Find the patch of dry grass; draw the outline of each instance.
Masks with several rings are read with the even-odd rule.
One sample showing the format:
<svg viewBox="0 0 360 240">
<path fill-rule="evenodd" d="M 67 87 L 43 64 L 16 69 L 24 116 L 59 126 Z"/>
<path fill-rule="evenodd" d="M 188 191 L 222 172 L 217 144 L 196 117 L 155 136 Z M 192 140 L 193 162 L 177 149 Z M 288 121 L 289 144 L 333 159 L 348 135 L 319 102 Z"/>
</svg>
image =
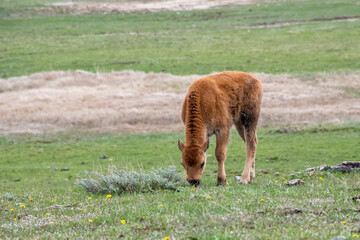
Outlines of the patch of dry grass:
<svg viewBox="0 0 360 240">
<path fill-rule="evenodd" d="M 103 2 L 86 2 L 84 1 L 80 2 L 72 1 L 51 3 L 45 7 L 37 9 L 40 11 L 52 12 L 54 14 L 73 14 L 80 15 L 78 14 L 101 13 L 128 12 L 148 12 L 171 11 L 178 11 L 201 10 L 227 5 L 245 5 L 266 2 L 274 2 L 274 0 L 224 0 L 220 1 L 212 0 L 194 0 L 190 1 L 184 0 L 156 0 L 154 1 L 137 1 Z"/>
<path fill-rule="evenodd" d="M 174 76 L 170 74 L 160 74 L 129 71 L 106 73 L 92 73 L 81 71 L 71 72 L 56 71 L 33 74 L 29 76 L 17 77 L 0 81 L 0 134 L 23 133 L 40 133 L 75 130 L 107 132 L 136 133 L 182 131 L 183 125 L 180 120 L 181 106 L 189 85 L 202 76 Z M 360 88 L 360 72 L 345 74 L 339 74 L 321 73 L 312 75 L 310 81 L 301 80 L 302 77 L 285 74 L 272 75 L 259 73 L 255 74 L 262 81 L 264 92 L 262 113 L 260 122 L 260 126 L 281 126 L 312 125 L 330 123 L 338 124 L 349 121 L 360 121 L 360 99 L 352 94 L 346 94 L 343 89 L 350 89 L 358 92 Z"/>
</svg>

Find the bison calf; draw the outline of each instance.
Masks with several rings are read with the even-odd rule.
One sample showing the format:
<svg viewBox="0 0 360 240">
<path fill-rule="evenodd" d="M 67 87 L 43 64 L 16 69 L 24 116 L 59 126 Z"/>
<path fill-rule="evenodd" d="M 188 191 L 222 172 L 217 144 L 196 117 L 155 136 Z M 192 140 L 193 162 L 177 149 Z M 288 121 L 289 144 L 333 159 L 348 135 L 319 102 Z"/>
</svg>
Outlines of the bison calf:
<svg viewBox="0 0 360 240">
<path fill-rule="evenodd" d="M 185 129 L 186 145 L 179 140 L 178 143 L 179 148 L 182 152 L 182 158 L 181 163 L 185 168 L 188 182 L 196 186 L 200 184 L 202 174 L 206 165 L 206 151 L 209 146 L 209 139 L 214 133 L 216 136 L 216 145 L 215 154 L 218 164 L 218 177 L 217 181 L 218 185 L 223 185 L 226 181 L 226 176 L 224 164 L 226 156 L 230 128 L 234 124 L 240 136 L 243 140 L 246 146 L 246 161 L 244 170 L 241 177 L 241 182 L 245 184 L 252 182 L 255 177 L 255 157 L 257 141 L 256 130 L 259 117 L 262 98 L 262 86 L 259 80 L 253 75 L 242 72 L 223 72 L 196 80 L 190 87 L 184 101 L 181 116 L 182 120 L 185 125 Z"/>
</svg>

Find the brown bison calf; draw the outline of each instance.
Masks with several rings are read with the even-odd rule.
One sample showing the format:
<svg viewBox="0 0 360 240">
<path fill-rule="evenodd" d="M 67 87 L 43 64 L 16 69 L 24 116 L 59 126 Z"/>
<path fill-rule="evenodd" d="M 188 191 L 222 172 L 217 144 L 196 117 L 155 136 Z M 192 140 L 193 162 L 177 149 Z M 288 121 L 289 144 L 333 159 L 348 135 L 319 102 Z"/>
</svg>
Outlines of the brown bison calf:
<svg viewBox="0 0 360 240">
<path fill-rule="evenodd" d="M 223 185 L 226 181 L 224 162 L 226 158 L 227 146 L 230 128 L 234 124 L 239 134 L 245 143 L 246 147 L 246 161 L 244 170 L 241 177 L 241 182 L 245 184 L 252 182 L 255 177 L 255 157 L 257 141 L 256 133 L 256 129 L 259 117 L 262 98 L 262 87 L 260 81 L 254 76 L 250 74 L 242 72 L 224 72 L 202 78 L 195 81 L 190 87 L 187 95 L 184 100 L 181 117 L 185 125 L 185 129 L 186 145 L 179 140 L 178 143 L 179 148 L 182 152 L 182 158 L 181 163 L 185 168 L 188 182 L 196 186 L 200 184 L 201 177 L 206 164 L 206 151 L 209 146 L 209 139 L 214 133 L 216 136 L 216 145 L 215 154 L 218 164 L 218 185 Z"/>
</svg>

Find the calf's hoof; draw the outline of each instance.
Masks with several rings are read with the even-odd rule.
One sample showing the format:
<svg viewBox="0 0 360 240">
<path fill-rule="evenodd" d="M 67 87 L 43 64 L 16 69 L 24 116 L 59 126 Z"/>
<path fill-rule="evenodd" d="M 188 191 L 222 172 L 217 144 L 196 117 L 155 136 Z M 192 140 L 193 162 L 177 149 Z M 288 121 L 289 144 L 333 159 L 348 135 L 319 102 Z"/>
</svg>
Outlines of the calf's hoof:
<svg viewBox="0 0 360 240">
<path fill-rule="evenodd" d="M 224 179 L 218 178 L 217 182 L 217 186 L 221 186 L 226 185 L 226 179 Z"/>
<path fill-rule="evenodd" d="M 248 184 L 250 181 L 249 180 L 241 179 L 240 182 L 242 184 Z"/>
<path fill-rule="evenodd" d="M 239 182 L 242 184 L 247 184 L 251 182 L 251 180 L 249 176 L 245 177 L 242 176 Z"/>
<path fill-rule="evenodd" d="M 255 172 L 253 169 L 250 174 L 250 182 L 253 183 L 255 176 Z"/>
<path fill-rule="evenodd" d="M 254 177 L 250 177 L 249 183 L 253 183 L 254 181 Z"/>
</svg>

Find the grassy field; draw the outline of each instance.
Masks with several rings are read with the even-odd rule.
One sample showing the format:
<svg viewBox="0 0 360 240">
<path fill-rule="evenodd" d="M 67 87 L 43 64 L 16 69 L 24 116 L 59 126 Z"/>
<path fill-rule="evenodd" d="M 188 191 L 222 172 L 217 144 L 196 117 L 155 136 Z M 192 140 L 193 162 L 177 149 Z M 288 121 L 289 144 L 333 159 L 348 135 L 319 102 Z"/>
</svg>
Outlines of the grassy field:
<svg viewBox="0 0 360 240">
<path fill-rule="evenodd" d="M 301 177 L 306 182 L 304 186 L 288 187 L 283 184 L 285 180 L 279 177 L 270 176 L 258 177 L 256 183 L 248 186 L 239 185 L 233 182 L 224 187 L 207 186 L 193 190 L 189 187 L 179 192 L 173 192 L 165 191 L 154 194 L 143 194 L 115 196 L 108 198 L 104 195 L 99 196 L 87 194 L 77 190 L 71 190 L 44 193 L 40 192 L 13 197 L 1 202 L 1 238 L 55 239 L 59 238 L 96 239 L 102 238 L 111 239 L 119 238 L 130 239 L 164 239 L 168 236 L 172 239 L 331 239 L 336 236 L 344 236 L 348 239 L 355 239 L 359 232 L 359 206 L 349 198 L 358 193 L 359 174 L 353 173 L 346 175 L 338 174 L 316 173 Z M 61 209 L 55 209 L 54 205 L 63 205 Z"/>
<path fill-rule="evenodd" d="M 351 197 L 360 196 L 360 176 L 358 171 L 347 174 L 316 171 L 299 175 L 306 184 L 290 187 L 285 185 L 292 173 L 323 164 L 336 165 L 344 161 L 360 161 L 360 128 L 358 123 L 333 126 L 318 126 L 281 129 L 263 128 L 258 131 L 259 142 L 256 160 L 256 176 L 254 184 L 240 185 L 233 178 L 241 173 L 244 166 L 244 146 L 236 132 L 232 132 L 226 164 L 227 186 L 216 187 L 217 167 L 214 151 L 214 137 L 208 152 L 208 162 L 200 187 L 195 189 L 185 184 L 179 191 L 162 190 L 151 193 L 141 193 L 110 196 L 87 193 L 74 183 L 95 171 L 105 174 L 115 169 L 148 171 L 173 165 L 183 174 L 176 138 L 184 139 L 183 133 L 158 133 L 143 135 L 98 134 L 94 133 L 50 133 L 42 135 L 18 135 L 0 136 L 0 239 L 243 239 L 331 239 L 337 236 L 343 236 L 348 239 L 357 239 L 360 234 L 359 202 L 354 202 Z M 226 6 L 200 11 L 160 12 L 68 15 L 38 10 L 46 4 L 58 0 L 0 0 L 0 79 L 43 71 L 80 69 L 95 72 L 129 69 L 150 72 L 167 72 L 178 75 L 203 74 L 226 70 L 273 73 L 287 73 L 305 76 L 317 76 L 316 72 L 351 72 L 360 69 L 360 19 L 360 4 L 354 0 L 285 1 L 238 6 Z M 348 94 L 358 98 L 356 86 Z M 100 154 L 106 154 L 109 158 L 101 159 Z M 65 167 L 70 171 L 61 171 Z"/>
<path fill-rule="evenodd" d="M 49 16 L 36 12 L 33 8 L 41 6 L 40 2 L 30 1 L 26 7 L 20 8 L 19 3 L 4 4 L 0 9 L 0 40 L 1 44 L 0 59 L 0 78 L 7 78 L 13 76 L 25 75 L 41 71 L 81 69 L 94 72 L 129 69 L 152 72 L 167 72 L 178 75 L 199 74 L 206 74 L 217 71 L 230 70 L 241 70 L 249 72 L 282 73 L 297 73 L 327 71 L 348 71 L 360 69 L 359 53 L 360 49 L 358 42 L 360 21 L 331 21 L 335 18 L 359 17 L 360 5 L 353 1 L 322 1 L 301 1 L 226 7 L 201 11 L 117 14 L 81 15 L 72 16 L 66 15 Z M 289 23 L 289 26 L 266 28 L 273 23 Z"/>
<path fill-rule="evenodd" d="M 134 170 L 156 168 L 175 165 L 179 171 L 183 172 L 180 162 L 180 152 L 177 148 L 176 139 L 183 137 L 183 133 L 118 136 L 81 135 L 77 136 L 67 135 L 16 137 L 1 138 L 0 182 L 1 180 L 0 217 L 0 238 L 38 237 L 43 238 L 110 238 L 123 237 L 131 239 L 162 239 L 169 235 L 171 239 L 187 238 L 198 239 L 298 239 L 328 239 L 334 236 L 341 235 L 351 238 L 359 232 L 359 205 L 350 199 L 358 194 L 360 177 L 357 172 L 347 174 L 320 172 L 304 174 L 299 177 L 305 181 L 305 186 L 288 187 L 283 183 L 290 178 L 290 174 L 311 167 L 325 164 L 336 165 L 344 161 L 357 161 L 360 151 L 358 147 L 360 128 L 355 126 L 335 127 L 311 128 L 290 132 L 272 129 L 261 129 L 258 134 L 259 138 L 256 165 L 257 177 L 254 184 L 245 186 L 237 184 L 233 176 L 241 174 L 244 163 L 244 147 L 236 133 L 232 133 L 226 164 L 228 179 L 228 185 L 224 187 L 216 187 L 216 161 L 214 157 L 214 138 L 208 153 L 208 163 L 202 180 L 202 187 L 192 190 L 190 186 L 182 188 L 179 192 L 164 191 L 142 194 L 126 194 L 109 198 L 104 195 L 89 194 L 74 184 L 76 180 L 88 176 L 86 172 L 98 171 L 105 174 L 115 167 L 119 169 Z M 100 154 L 105 154 L 110 158 L 100 159 Z M 55 209 L 54 205 L 63 205 L 62 209 Z M 68 167 L 70 171 L 59 171 Z M 54 171 L 54 166 L 60 169 Z M 277 171 L 280 175 L 274 176 Z"/>
<path fill-rule="evenodd" d="M 181 153 L 177 146 L 177 138 L 183 138 L 183 133 L 170 133 L 168 134 L 131 135 L 126 136 L 106 135 L 67 135 L 16 137 L 0 138 L 2 159 L 0 169 L 1 192 L 21 193 L 25 191 L 31 193 L 39 192 L 45 189 L 66 190 L 73 187 L 74 181 L 81 176 L 85 176 L 84 171 L 90 172 L 95 171 L 106 173 L 113 165 L 120 169 L 135 170 L 142 168 L 146 170 L 172 165 L 177 166 L 178 170 L 183 170 L 180 164 Z M 287 134 L 280 134 L 268 129 L 261 129 L 258 134 L 261 143 L 258 147 L 257 156 L 257 171 L 280 172 L 285 175 L 308 167 L 319 166 L 324 164 L 335 165 L 345 161 L 356 161 L 360 155 L 358 146 L 360 127 L 348 127 L 339 128 L 325 128 L 319 131 L 306 130 Z M 241 175 L 244 163 L 244 147 L 238 135 L 233 132 L 226 163 L 228 176 L 231 182 L 235 175 Z M 207 169 L 205 175 L 204 184 L 215 185 L 217 175 L 217 166 L 214 154 L 215 139 L 212 137 L 211 146 L 209 152 Z M 60 172 L 61 168 L 70 168 L 69 172 Z M 105 154 L 110 158 L 100 159 L 100 154 Z M 54 167 L 59 169 L 53 172 Z"/>
</svg>

